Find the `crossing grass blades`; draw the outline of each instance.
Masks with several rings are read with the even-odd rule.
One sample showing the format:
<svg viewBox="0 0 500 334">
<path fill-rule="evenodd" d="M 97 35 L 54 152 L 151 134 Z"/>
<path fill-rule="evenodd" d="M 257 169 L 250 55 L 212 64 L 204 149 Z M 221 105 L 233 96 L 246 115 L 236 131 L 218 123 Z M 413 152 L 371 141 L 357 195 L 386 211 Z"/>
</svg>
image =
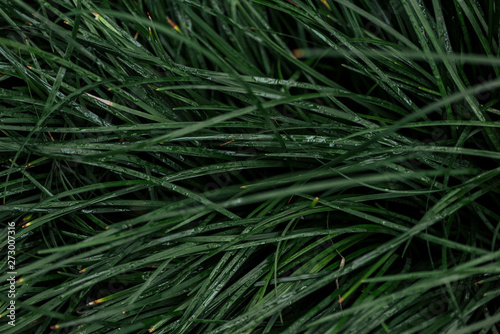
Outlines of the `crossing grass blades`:
<svg viewBox="0 0 500 334">
<path fill-rule="evenodd" d="M 500 8 L 497 1 L 233 0 L 172 1 L 140 0 L 107 1 L 79 0 L 28 1 L 0 0 L 0 177 L 1 191 L 0 219 L 2 223 L 0 287 L 0 333 L 263 333 L 499 333 L 500 316 L 500 195 L 500 93 Z M 7 324 L 7 223 L 16 225 L 16 327 Z"/>
</svg>

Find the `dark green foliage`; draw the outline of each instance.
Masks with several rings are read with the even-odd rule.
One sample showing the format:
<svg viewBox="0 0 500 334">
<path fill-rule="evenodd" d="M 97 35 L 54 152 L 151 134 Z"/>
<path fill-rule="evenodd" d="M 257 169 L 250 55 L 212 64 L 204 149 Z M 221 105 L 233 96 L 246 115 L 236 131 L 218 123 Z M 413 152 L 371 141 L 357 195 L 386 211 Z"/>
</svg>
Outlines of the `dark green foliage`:
<svg viewBox="0 0 500 334">
<path fill-rule="evenodd" d="M 15 222 L 16 228 L 16 326 L 7 325 L 8 283 L 0 285 L 0 333 L 147 333 L 150 329 L 158 333 L 498 333 L 500 283 L 499 134 L 500 10 L 497 0 L 479 1 L 209 0 L 134 0 L 112 1 L 74 0 L 0 0 L 0 164 L 2 239 L 0 281 L 7 282 L 7 222 Z"/>
</svg>

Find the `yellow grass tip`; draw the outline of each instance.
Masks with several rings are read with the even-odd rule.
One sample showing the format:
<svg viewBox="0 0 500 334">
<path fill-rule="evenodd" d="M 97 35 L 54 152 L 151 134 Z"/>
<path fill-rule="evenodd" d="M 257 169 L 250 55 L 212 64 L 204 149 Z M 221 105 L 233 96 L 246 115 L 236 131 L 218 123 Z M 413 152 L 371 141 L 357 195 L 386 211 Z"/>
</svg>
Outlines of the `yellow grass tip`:
<svg viewBox="0 0 500 334">
<path fill-rule="evenodd" d="M 168 17 L 167 18 L 168 23 L 173 27 L 171 28 L 173 28 L 180 33 L 181 33 L 181 31 L 178 25 L 174 22 Z"/>
<path fill-rule="evenodd" d="M 98 304 L 103 302 L 107 299 L 104 298 L 100 298 L 102 299 L 95 300 L 87 304 L 87 306 Z"/>
<path fill-rule="evenodd" d="M 28 220 L 32 218 L 31 217 L 34 215 L 32 214 L 31 214 L 27 216 L 22 219 L 23 222 Z"/>
</svg>

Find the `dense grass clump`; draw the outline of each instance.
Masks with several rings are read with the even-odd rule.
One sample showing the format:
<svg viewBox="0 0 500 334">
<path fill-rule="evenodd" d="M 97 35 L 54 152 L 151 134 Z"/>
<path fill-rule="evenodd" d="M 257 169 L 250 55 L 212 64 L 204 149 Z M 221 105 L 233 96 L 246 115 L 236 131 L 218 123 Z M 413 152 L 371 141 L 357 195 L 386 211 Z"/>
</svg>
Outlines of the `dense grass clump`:
<svg viewBox="0 0 500 334">
<path fill-rule="evenodd" d="M 497 1 L 337 0 L 102 0 L 0 0 L 0 177 L 2 200 L 0 219 L 2 223 L 0 287 L 0 333 L 288 333 L 499 333 L 500 316 L 500 176 L 500 57 L 499 5 Z M 8 297 L 10 271 L 16 271 L 15 299 Z M 7 323 L 11 299 L 16 303 L 15 327 Z M 9 253 L 8 231 L 15 231 L 15 252 Z M 15 266 L 9 267 L 9 256 L 15 256 Z"/>
</svg>

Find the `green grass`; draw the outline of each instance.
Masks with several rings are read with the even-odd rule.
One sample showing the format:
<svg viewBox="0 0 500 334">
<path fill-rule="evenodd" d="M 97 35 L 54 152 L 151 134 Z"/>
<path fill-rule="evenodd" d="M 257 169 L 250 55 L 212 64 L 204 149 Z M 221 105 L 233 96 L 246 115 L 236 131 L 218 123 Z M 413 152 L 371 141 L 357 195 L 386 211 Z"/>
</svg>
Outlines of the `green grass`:
<svg viewBox="0 0 500 334">
<path fill-rule="evenodd" d="M 127 0 L 119 1 L 67 0 L 39 1 L 0 0 L 0 177 L 2 237 L 0 241 L 0 333 L 7 333 L 253 333 L 498 333 L 500 320 L 500 163 L 500 52 L 499 7 L 497 1 L 461 1 L 227 0 Z M 16 327 L 9 325 L 7 222 L 15 222 Z"/>
</svg>

